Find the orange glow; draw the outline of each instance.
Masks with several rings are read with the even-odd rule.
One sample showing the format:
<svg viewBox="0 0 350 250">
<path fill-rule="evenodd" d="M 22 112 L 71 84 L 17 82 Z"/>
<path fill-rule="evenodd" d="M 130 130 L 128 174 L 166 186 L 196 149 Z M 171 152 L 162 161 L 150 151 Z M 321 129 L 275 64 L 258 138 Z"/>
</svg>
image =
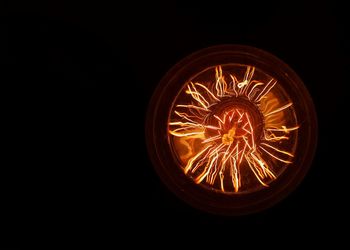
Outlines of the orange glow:
<svg viewBox="0 0 350 250">
<path fill-rule="evenodd" d="M 287 166 L 293 162 L 297 141 L 298 125 L 292 101 L 275 79 L 251 65 L 227 64 L 208 68 L 188 80 L 180 91 L 175 99 L 170 112 L 168 126 L 169 141 L 184 173 L 197 184 L 210 189 L 225 193 L 251 192 L 259 189 L 268 187 L 271 182 L 278 178 Z"/>
<path fill-rule="evenodd" d="M 180 199 L 194 207 L 210 213 L 228 215 L 237 215 L 253 213 L 272 206 L 284 198 L 298 186 L 310 168 L 317 144 L 317 118 L 312 99 L 302 80 L 288 65 L 273 55 L 260 49 L 242 45 L 219 45 L 200 50 L 182 59 L 165 74 L 156 88 L 150 101 L 146 119 L 146 143 L 150 158 L 156 172 L 165 185 Z"/>
</svg>

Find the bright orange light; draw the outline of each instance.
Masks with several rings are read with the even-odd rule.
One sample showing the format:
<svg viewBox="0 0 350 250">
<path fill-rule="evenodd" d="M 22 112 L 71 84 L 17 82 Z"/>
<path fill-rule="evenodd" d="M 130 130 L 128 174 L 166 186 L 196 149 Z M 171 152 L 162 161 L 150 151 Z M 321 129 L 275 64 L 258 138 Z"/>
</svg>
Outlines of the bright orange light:
<svg viewBox="0 0 350 250">
<path fill-rule="evenodd" d="M 204 49 L 185 58 L 178 63 L 163 77 L 154 93 L 150 103 L 146 124 L 147 143 L 150 157 L 157 172 L 165 184 L 179 197 L 195 207 L 209 212 L 234 215 L 254 212 L 271 206 L 283 198 L 295 188 L 305 175 L 310 166 L 316 146 L 317 136 L 317 127 L 316 116 L 312 101 L 302 81 L 291 68 L 274 56 L 261 50 L 246 46 L 224 45 Z"/>
<path fill-rule="evenodd" d="M 272 77 L 249 65 L 227 64 L 207 68 L 189 80 L 179 92 L 170 111 L 169 126 L 170 143 L 174 146 L 174 152 L 178 158 L 185 174 L 197 184 L 224 192 L 250 192 L 263 187 L 268 187 L 269 183 L 278 177 L 288 165 L 292 162 L 297 141 L 297 134 L 298 126 L 292 102 L 289 97 Z"/>
</svg>

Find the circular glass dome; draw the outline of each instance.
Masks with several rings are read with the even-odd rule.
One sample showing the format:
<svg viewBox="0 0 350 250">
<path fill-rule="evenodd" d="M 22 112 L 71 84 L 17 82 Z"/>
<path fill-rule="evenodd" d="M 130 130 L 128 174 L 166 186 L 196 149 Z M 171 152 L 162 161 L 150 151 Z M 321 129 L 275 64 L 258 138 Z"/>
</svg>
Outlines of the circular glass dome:
<svg viewBox="0 0 350 250">
<path fill-rule="evenodd" d="M 234 215 L 254 212 L 268 207 L 280 200 L 296 187 L 308 170 L 316 147 L 317 125 L 315 111 L 311 99 L 305 86 L 293 70 L 273 55 L 253 47 L 232 45 L 210 47 L 187 57 L 174 66 L 163 78 L 155 91 L 150 103 L 146 126 L 148 149 L 155 169 L 165 184 L 180 198 L 197 208 L 214 213 Z"/>
</svg>

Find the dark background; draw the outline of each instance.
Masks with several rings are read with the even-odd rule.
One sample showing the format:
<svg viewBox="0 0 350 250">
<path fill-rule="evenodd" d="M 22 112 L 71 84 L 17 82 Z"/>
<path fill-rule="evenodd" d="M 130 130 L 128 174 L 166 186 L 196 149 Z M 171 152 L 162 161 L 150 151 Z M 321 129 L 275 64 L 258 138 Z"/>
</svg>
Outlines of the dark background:
<svg viewBox="0 0 350 250">
<path fill-rule="evenodd" d="M 1 9 L 1 51 L 0 61 L 4 85 L 14 87 L 19 94 L 28 96 L 19 108 L 25 127 L 57 114 L 66 126 L 53 126 L 46 134 L 50 138 L 45 147 L 52 145 L 53 154 L 38 171 L 25 170 L 24 164 L 32 166 L 35 160 L 10 165 L 2 174 L 2 204 L 6 211 L 1 215 L 4 227 L 9 235 L 34 235 L 34 239 L 43 234 L 52 237 L 79 239 L 87 237 L 91 239 L 102 238 L 107 242 L 123 238 L 125 233 L 135 238 L 150 233 L 149 242 L 156 242 L 160 235 L 166 235 L 173 241 L 191 239 L 198 243 L 212 240 L 224 243 L 235 240 L 248 246 L 258 239 L 266 245 L 281 237 L 285 243 L 312 237 L 340 242 L 330 235 L 337 234 L 342 225 L 348 225 L 347 195 L 348 149 L 345 143 L 347 136 L 346 122 L 348 90 L 345 74 L 348 68 L 347 15 L 345 6 L 335 1 L 215 1 L 211 2 L 197 1 L 107 2 L 93 2 L 50 1 L 46 3 L 30 3 L 11 1 Z M 319 120 L 319 140 L 315 158 L 309 173 L 296 191 L 272 208 L 257 214 L 235 218 L 216 216 L 195 210 L 174 196 L 162 183 L 154 171 L 146 152 L 144 129 L 147 106 L 154 89 L 164 74 L 178 61 L 194 51 L 217 44 L 245 44 L 263 49 L 275 55 L 291 66 L 303 80 L 314 100 Z M 38 116 L 28 115 L 24 106 L 31 104 L 40 100 L 35 109 Z M 63 130 L 70 133 L 60 140 L 56 138 Z"/>
</svg>

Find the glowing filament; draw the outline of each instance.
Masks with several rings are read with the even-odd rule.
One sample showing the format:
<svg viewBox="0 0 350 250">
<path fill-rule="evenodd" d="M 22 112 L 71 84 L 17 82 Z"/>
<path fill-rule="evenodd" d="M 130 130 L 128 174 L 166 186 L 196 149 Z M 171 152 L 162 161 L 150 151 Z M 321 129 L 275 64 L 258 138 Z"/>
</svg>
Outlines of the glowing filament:
<svg viewBox="0 0 350 250">
<path fill-rule="evenodd" d="M 190 97 L 190 101 L 175 105 L 169 125 L 169 133 L 176 138 L 183 148 L 179 154 L 181 160 L 186 163 L 183 169 L 185 174 L 193 176 L 194 183 L 205 183 L 211 186 L 218 186 L 222 192 L 229 190 L 239 192 L 244 182 L 242 178 L 243 172 L 248 170 L 260 185 L 267 187 L 269 182 L 277 178 L 272 166 L 276 161 L 286 164 L 292 163 L 293 153 L 280 148 L 280 143 L 288 140 L 299 127 L 299 125 L 287 126 L 284 112 L 294 106 L 292 102 L 282 104 L 271 91 L 277 83 L 276 79 L 271 79 L 266 82 L 254 79 L 255 68 L 248 65 L 242 79 L 232 73 L 227 76 L 220 65 L 215 70 L 215 78 L 211 83 L 187 82 L 184 91 Z M 252 103 L 261 114 L 263 126 L 260 138 L 256 136 L 256 130 L 257 122 L 253 120 L 249 110 L 235 104 L 218 113 L 214 112 L 216 106 L 226 98 L 243 98 Z"/>
</svg>

